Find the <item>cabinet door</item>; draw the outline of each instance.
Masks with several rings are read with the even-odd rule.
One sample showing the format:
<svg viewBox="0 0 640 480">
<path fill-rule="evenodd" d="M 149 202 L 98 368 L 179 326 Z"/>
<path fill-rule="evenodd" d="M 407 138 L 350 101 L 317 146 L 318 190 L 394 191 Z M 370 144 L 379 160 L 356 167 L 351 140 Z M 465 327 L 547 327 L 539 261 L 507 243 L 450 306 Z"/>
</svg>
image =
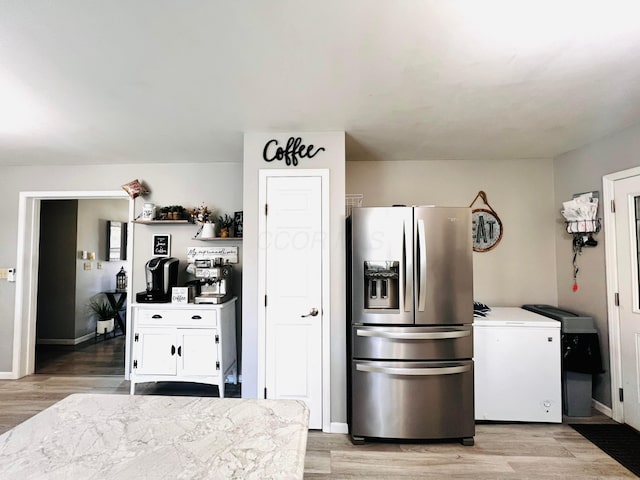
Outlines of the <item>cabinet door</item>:
<svg viewBox="0 0 640 480">
<path fill-rule="evenodd" d="M 217 329 L 178 329 L 178 335 L 180 342 L 178 361 L 179 374 L 186 375 L 206 375 L 208 376 L 217 375 L 220 371 L 215 364 L 219 361 L 218 352 L 218 343 L 216 343 Z"/>
<path fill-rule="evenodd" d="M 177 346 L 175 329 L 153 328 L 141 328 L 136 334 L 138 339 L 134 341 L 134 361 L 137 361 L 137 368 L 133 367 L 136 374 L 161 375 L 176 375 Z"/>
</svg>

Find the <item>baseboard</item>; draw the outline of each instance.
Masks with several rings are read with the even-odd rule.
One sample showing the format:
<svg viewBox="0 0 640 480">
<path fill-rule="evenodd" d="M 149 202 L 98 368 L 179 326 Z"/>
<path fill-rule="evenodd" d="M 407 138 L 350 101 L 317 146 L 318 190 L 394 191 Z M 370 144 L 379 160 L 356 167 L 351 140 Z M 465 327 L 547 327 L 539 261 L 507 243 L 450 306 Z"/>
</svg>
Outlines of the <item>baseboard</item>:
<svg viewBox="0 0 640 480">
<path fill-rule="evenodd" d="M 594 399 L 592 399 L 592 405 L 594 409 L 607 416 L 611 418 L 612 418 L 612 409 Z"/>
<path fill-rule="evenodd" d="M 346 423 L 332 422 L 330 424 L 330 432 L 327 433 L 344 434 L 348 434 L 348 424 Z"/>
<path fill-rule="evenodd" d="M 79 344 L 91 339 L 95 338 L 95 333 L 90 333 L 80 337 L 73 339 L 37 339 L 37 344 L 44 345 L 71 345 L 71 346 Z"/>
<path fill-rule="evenodd" d="M 0 380 L 16 380 L 17 378 L 13 372 L 0 372 Z"/>
</svg>

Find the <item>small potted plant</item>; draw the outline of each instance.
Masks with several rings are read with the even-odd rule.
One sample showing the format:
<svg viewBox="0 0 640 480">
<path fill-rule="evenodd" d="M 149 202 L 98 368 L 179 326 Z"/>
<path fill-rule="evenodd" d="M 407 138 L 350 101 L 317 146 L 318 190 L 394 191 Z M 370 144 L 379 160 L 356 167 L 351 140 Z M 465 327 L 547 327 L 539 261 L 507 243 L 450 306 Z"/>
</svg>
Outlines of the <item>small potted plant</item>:
<svg viewBox="0 0 640 480">
<path fill-rule="evenodd" d="M 174 205 L 170 207 L 171 211 L 171 219 L 176 220 L 182 219 L 185 211 L 184 207 L 180 205 Z"/>
<path fill-rule="evenodd" d="M 220 229 L 220 237 L 225 238 L 229 237 L 230 233 L 229 229 L 233 226 L 233 218 L 226 214 L 218 217 L 218 222 Z"/>
<path fill-rule="evenodd" d="M 89 305 L 90 309 L 96 314 L 97 318 L 96 332 L 99 334 L 104 334 L 112 332 L 114 329 L 114 318 L 117 313 L 109 303 L 105 301 L 92 300 Z"/>
<path fill-rule="evenodd" d="M 170 217 L 170 207 L 166 206 L 159 209 L 159 219 L 164 220 L 168 220 Z"/>
</svg>

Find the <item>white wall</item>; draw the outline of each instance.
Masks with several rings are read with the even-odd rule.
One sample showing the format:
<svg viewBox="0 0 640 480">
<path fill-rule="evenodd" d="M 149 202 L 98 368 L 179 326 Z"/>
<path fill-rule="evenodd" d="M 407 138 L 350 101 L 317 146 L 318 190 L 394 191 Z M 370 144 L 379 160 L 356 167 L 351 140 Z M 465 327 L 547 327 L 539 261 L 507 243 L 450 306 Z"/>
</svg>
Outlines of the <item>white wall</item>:
<svg viewBox="0 0 640 480">
<path fill-rule="evenodd" d="M 4 205 L 0 212 L 0 267 L 16 266 L 19 191 L 65 191 L 120 190 L 121 185 L 136 178 L 144 181 L 153 190 L 147 199 L 158 204 L 181 204 L 194 207 L 204 201 L 218 212 L 233 212 L 242 209 L 242 165 L 237 158 L 237 163 L 183 164 L 147 164 L 48 166 L 22 166 L 4 167 L 0 178 L 0 188 Z M 136 233 L 133 272 L 134 291 L 145 289 L 142 275 L 144 264 L 151 256 L 151 236 L 154 231 L 161 233 L 171 233 L 174 241 L 173 252 L 182 258 L 186 247 L 194 243 L 190 238 L 195 234 L 196 226 L 188 225 L 170 229 L 154 227 L 138 226 Z M 12 371 L 12 350 L 15 303 L 15 284 L 0 280 L 0 374 Z M 144 200 L 139 198 L 135 201 L 138 213 Z"/>
<path fill-rule="evenodd" d="M 611 386 L 609 362 L 608 331 L 608 321 L 606 300 L 605 251 L 604 245 L 607 240 L 603 231 L 596 235 L 599 245 L 594 248 L 585 248 L 579 258 L 578 291 L 573 292 L 572 247 L 571 237 L 564 229 L 559 211 L 562 202 L 571 198 L 572 194 L 588 191 L 599 191 L 602 199 L 602 177 L 610 173 L 640 166 L 640 126 L 635 126 L 599 141 L 557 157 L 554 162 L 554 168 L 556 208 L 556 227 L 558 287 L 558 306 L 568 309 L 586 313 L 594 317 L 599 333 L 605 373 L 594 376 L 593 398 L 607 406 L 611 406 Z"/>
<path fill-rule="evenodd" d="M 554 224 L 557 209 L 553 200 L 553 161 L 549 159 L 527 160 L 485 161 L 423 161 L 347 162 L 346 180 L 347 194 L 364 194 L 364 206 L 379 206 L 397 204 L 415 205 L 468 206 L 480 190 L 484 191 L 492 208 L 497 212 L 503 224 L 504 234 L 499 244 L 489 252 L 474 252 L 474 299 L 492 306 L 519 306 L 526 303 L 553 303 L 557 302 Z M 474 203 L 474 208 L 485 207 L 481 199 Z"/>
<path fill-rule="evenodd" d="M 78 201 L 77 242 L 78 250 L 94 251 L 96 260 L 84 260 L 76 255 L 76 296 L 75 319 L 75 339 L 96 331 L 96 318 L 88 307 L 89 303 L 94 296 L 103 291 L 115 290 L 116 284 L 116 275 L 122 266 L 127 264 L 123 261 L 107 261 L 106 247 L 107 221 L 128 222 L 128 199 L 84 199 Z M 88 263 L 92 266 L 90 270 L 84 270 L 84 263 Z M 103 295 L 98 301 L 106 301 Z M 103 267 L 98 269 L 98 263 Z"/>
<path fill-rule="evenodd" d="M 244 147 L 244 249 L 245 261 L 243 289 L 244 304 L 243 309 L 243 381 L 242 396 L 251 398 L 258 396 L 257 387 L 258 344 L 257 333 L 258 326 L 257 317 L 259 305 L 257 296 L 258 224 L 258 181 L 260 169 L 281 168 L 327 168 L 330 172 L 330 225 L 331 233 L 330 256 L 331 284 L 331 422 L 346 422 L 346 336 L 345 317 L 344 192 L 345 137 L 343 132 L 315 133 L 281 133 L 253 133 L 245 134 Z M 301 136 L 304 143 L 326 148 L 326 152 L 311 159 L 301 159 L 298 167 L 288 166 L 282 161 L 265 162 L 262 157 L 263 148 L 266 142 L 273 138 L 277 138 L 282 146 L 290 136 Z"/>
</svg>

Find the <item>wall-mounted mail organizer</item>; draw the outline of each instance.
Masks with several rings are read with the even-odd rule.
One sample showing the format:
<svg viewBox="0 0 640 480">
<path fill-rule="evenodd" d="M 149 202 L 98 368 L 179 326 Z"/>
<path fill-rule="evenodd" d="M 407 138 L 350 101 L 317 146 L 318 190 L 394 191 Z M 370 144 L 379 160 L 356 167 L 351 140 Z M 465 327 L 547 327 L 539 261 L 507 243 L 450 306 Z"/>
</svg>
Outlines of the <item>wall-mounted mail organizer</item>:
<svg viewBox="0 0 640 480">
<path fill-rule="evenodd" d="M 582 252 L 583 247 L 596 247 L 598 243 L 593 236 L 601 230 L 601 219 L 597 217 L 599 193 L 595 191 L 577 194 L 574 194 L 572 200 L 563 203 L 563 208 L 561 212 L 565 220 L 566 231 L 573 236 L 573 276 L 574 282 L 573 287 L 573 291 L 578 291 L 577 276 L 579 269 L 577 262 L 577 258 Z"/>
<path fill-rule="evenodd" d="M 565 221 L 566 231 L 571 234 L 579 234 L 598 233 L 601 228 L 601 219 L 600 218 L 596 219 L 590 220 L 585 220 Z"/>
</svg>

